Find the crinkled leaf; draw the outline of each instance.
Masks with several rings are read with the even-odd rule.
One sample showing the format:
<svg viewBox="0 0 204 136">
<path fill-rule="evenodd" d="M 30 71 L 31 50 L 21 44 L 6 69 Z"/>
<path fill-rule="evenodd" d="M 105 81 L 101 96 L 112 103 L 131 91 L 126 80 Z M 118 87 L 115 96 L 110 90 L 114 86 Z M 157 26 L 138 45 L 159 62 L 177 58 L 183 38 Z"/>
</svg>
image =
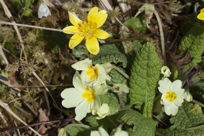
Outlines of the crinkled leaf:
<svg viewBox="0 0 204 136">
<path fill-rule="evenodd" d="M 130 98 L 131 104 L 134 104 L 138 109 L 143 110 L 143 114 L 147 117 L 151 117 L 153 105 L 157 83 L 159 79 L 161 66 L 161 61 L 156 51 L 155 47 L 152 43 L 148 43 L 144 45 L 144 46 L 137 54 L 132 66 L 130 80 Z M 143 105 L 144 105 L 143 109 L 141 109 Z"/>
<path fill-rule="evenodd" d="M 133 129 L 129 132 L 130 134 L 130 136 L 154 136 L 155 134 L 156 125 L 157 123 L 153 120 L 149 118 L 145 118 L 143 115 L 138 112 L 131 109 L 126 109 L 124 110 L 123 110 L 119 112 L 119 116 L 118 118 L 123 122 L 124 122 L 129 125 L 134 125 Z"/>
<path fill-rule="evenodd" d="M 171 118 L 170 121 L 173 125 L 168 129 L 158 129 L 157 135 L 159 136 L 163 136 L 163 134 L 166 134 L 168 136 L 203 136 L 204 134 L 204 115 L 200 106 L 196 104 L 184 103 L 183 106 L 180 107 L 178 112 L 177 115 Z"/>
<path fill-rule="evenodd" d="M 201 25 L 195 24 L 189 31 L 182 39 L 180 44 L 179 49 L 181 53 L 185 53 L 186 51 L 187 55 L 188 55 L 192 57 L 192 61 L 184 67 L 184 71 L 188 70 L 190 68 L 195 66 L 199 63 L 200 63 L 202 59 L 202 55 L 204 51 L 204 29 L 203 25 Z"/>
<path fill-rule="evenodd" d="M 136 32 L 145 31 L 147 27 L 146 22 L 147 21 L 140 19 L 142 18 L 135 17 L 133 17 L 131 18 L 126 21 L 125 21 L 124 25 L 131 28 Z"/>
<path fill-rule="evenodd" d="M 110 109 L 110 113 L 112 114 L 116 113 L 119 109 L 120 107 L 119 102 L 116 96 L 114 95 L 116 94 L 111 93 L 107 93 L 105 94 L 100 96 L 100 100 L 102 104 L 104 103 L 108 104 L 108 105 Z"/>
<path fill-rule="evenodd" d="M 121 84 L 126 82 L 127 81 L 125 77 L 116 70 L 114 69 L 112 70 L 108 73 L 111 78 L 111 81 L 109 81 L 113 84 Z"/>
<path fill-rule="evenodd" d="M 72 124 L 68 125 L 65 127 L 59 130 L 58 136 L 78 136 L 80 132 L 83 132 L 87 130 L 88 128 L 88 126 L 81 124 Z M 85 136 L 84 134 L 83 136 Z"/>
<path fill-rule="evenodd" d="M 100 51 L 100 53 L 92 58 L 94 64 L 98 64 L 97 63 L 101 64 L 110 62 L 113 63 L 118 64 L 118 63 L 122 64 L 123 67 L 126 67 L 127 65 L 127 59 L 124 53 L 114 44 L 108 44 L 101 46 Z"/>
</svg>

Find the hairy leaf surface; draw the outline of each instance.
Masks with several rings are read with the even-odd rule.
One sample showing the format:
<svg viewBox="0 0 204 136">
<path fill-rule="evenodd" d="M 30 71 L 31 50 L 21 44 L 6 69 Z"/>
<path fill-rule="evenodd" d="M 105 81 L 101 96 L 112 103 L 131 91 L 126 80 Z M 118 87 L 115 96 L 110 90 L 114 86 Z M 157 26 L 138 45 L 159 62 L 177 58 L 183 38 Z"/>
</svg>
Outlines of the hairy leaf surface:
<svg viewBox="0 0 204 136">
<path fill-rule="evenodd" d="M 134 125 L 133 129 L 129 132 L 130 134 L 130 136 L 154 136 L 155 134 L 156 125 L 157 123 L 153 120 L 149 118 L 145 118 L 143 115 L 138 112 L 131 109 L 125 109 L 127 110 L 120 111 L 120 116 L 119 118 L 124 122 L 129 125 Z"/>
<path fill-rule="evenodd" d="M 116 64 L 121 63 L 123 67 L 126 67 L 127 65 L 127 59 L 124 53 L 121 51 L 120 50 L 115 44 L 106 44 L 108 45 L 103 45 L 101 48 L 100 53 L 92 58 L 94 64 L 101 63 L 101 64 L 111 62 Z"/>
<path fill-rule="evenodd" d="M 147 43 L 137 54 L 132 66 L 130 80 L 130 98 L 131 104 L 134 104 L 137 108 L 141 109 L 143 105 L 143 114 L 147 117 L 151 117 L 153 105 L 154 98 L 158 80 L 159 80 L 161 65 L 161 61 L 156 51 L 155 46 L 151 43 Z"/>
<path fill-rule="evenodd" d="M 204 51 L 204 27 L 200 25 L 195 25 L 189 30 L 188 34 L 185 35 L 181 41 L 179 48 L 180 52 L 183 53 L 188 53 L 186 54 L 192 57 L 192 61 L 184 67 L 184 71 L 188 70 L 190 68 L 195 66 L 199 63 L 200 63 L 202 59 L 202 55 Z"/>
<path fill-rule="evenodd" d="M 158 129 L 158 136 L 163 136 L 161 135 L 166 134 L 166 136 L 203 136 L 204 134 L 204 115 L 200 106 L 196 104 L 195 105 L 188 103 L 184 103 L 182 107 L 180 107 L 178 112 L 176 116 L 171 118 L 170 121 L 173 125 L 168 129 Z"/>
</svg>

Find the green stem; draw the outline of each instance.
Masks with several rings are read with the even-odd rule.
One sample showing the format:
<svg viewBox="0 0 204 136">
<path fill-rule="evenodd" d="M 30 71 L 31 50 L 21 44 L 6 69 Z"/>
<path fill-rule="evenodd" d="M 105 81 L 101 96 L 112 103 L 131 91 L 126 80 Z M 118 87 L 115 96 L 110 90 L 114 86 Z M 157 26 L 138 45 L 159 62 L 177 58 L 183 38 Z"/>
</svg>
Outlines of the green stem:
<svg viewBox="0 0 204 136">
<path fill-rule="evenodd" d="M 122 70 L 121 69 L 114 65 L 112 65 L 112 69 L 113 68 L 123 75 L 126 79 L 129 79 L 129 75 L 128 75 Z"/>
</svg>

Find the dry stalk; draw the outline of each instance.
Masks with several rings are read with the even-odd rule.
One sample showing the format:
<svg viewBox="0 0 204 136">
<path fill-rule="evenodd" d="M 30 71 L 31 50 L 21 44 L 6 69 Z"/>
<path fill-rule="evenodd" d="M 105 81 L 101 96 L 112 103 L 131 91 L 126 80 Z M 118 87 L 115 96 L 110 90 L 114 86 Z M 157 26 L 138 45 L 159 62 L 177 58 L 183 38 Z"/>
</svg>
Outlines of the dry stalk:
<svg viewBox="0 0 204 136">
<path fill-rule="evenodd" d="M 27 60 L 27 57 L 25 51 L 25 47 L 23 42 L 22 37 L 18 28 L 16 25 L 15 21 L 13 19 L 12 23 L 15 24 L 13 26 L 17 34 L 18 38 L 20 42 L 21 48 L 22 48 L 21 53 L 22 55 L 22 51 L 26 60 Z M 10 19 L 12 18 L 12 15 L 10 11 L 7 6 L 3 0 L 0 0 L 0 2 L 2 6 L 7 17 Z"/>
<path fill-rule="evenodd" d="M 3 48 L 0 44 L 0 55 L 3 59 L 6 65 L 10 64 L 9 63 L 4 53 Z"/>
<path fill-rule="evenodd" d="M 37 26 L 25 24 L 13 23 L 5 21 L 0 20 L 0 24 L 9 25 L 14 26 L 14 25 L 22 27 L 32 28 L 37 29 L 45 30 L 59 32 L 63 32 L 64 33 L 65 32 L 73 34 L 88 35 L 93 35 L 89 33 L 85 33 L 75 32 L 69 31 L 65 30 L 67 31 L 60 29 L 52 28 Z"/>
<path fill-rule="evenodd" d="M 23 124 L 27 126 L 29 125 L 24 121 L 17 115 L 12 111 L 8 104 L 7 104 L 0 100 L 0 106 L 4 109 L 16 119 L 22 123 Z M 42 135 L 37 132 L 37 131 L 30 127 L 28 127 L 31 131 L 35 133 L 36 135 L 40 136 Z"/>
<path fill-rule="evenodd" d="M 110 11 L 114 10 L 113 9 L 111 5 L 108 0 L 99 0 L 99 1 L 104 8 Z M 128 31 L 129 29 L 120 21 L 118 17 L 115 17 L 116 21 Z"/>
<path fill-rule="evenodd" d="M 44 87 L 46 91 L 45 90 L 44 93 L 48 109 L 48 115 L 50 112 L 50 105 L 47 94 L 46 92 L 48 92 L 50 95 L 55 104 L 57 105 L 55 101 L 52 97 L 52 95 L 51 95 L 49 90 L 45 85 L 43 81 L 41 79 L 36 73 L 34 70 L 32 73 Z M 22 37 L 17 26 L 16 22 L 14 21 L 12 21 L 12 23 L 7 22 L 7 24 L 9 24 L 13 26 L 17 34 L 18 38 L 20 42 L 21 48 L 22 46 L 22 51 L 23 51 L 26 62 L 28 63 L 27 57 L 25 51 L 25 47 L 23 43 Z M 3 8 L 5 13 L 9 19 L 13 16 L 12 15 L 7 6 L 3 0 L 0 0 L 0 2 Z M 2 24 L 2 22 L 6 23 L 3 21 L 1 21 Z M 23 25 L 26 26 L 30 26 L 28 25 Z M 61 30 L 60 30 L 61 32 L 63 31 Z"/>
</svg>

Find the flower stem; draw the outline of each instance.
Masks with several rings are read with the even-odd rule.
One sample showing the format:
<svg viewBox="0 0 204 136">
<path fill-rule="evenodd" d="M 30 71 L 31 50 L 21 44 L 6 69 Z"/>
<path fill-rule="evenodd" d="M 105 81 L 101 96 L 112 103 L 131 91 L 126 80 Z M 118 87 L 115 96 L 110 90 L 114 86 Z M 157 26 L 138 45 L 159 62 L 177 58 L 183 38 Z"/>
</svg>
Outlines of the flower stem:
<svg viewBox="0 0 204 136">
<path fill-rule="evenodd" d="M 122 70 L 121 69 L 114 65 L 112 65 L 112 69 L 113 68 L 123 75 L 126 79 L 129 79 L 129 75 L 128 75 Z"/>
</svg>

